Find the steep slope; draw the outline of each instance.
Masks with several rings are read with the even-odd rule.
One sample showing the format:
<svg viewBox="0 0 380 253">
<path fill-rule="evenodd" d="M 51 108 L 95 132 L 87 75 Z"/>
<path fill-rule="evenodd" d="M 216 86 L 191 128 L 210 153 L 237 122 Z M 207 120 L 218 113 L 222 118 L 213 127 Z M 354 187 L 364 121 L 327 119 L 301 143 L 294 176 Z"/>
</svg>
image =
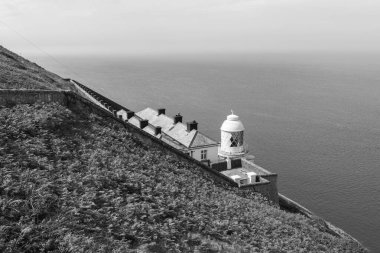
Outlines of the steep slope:
<svg viewBox="0 0 380 253">
<path fill-rule="evenodd" d="M 122 128 L 94 115 L 78 114 L 56 104 L 34 104 L 0 109 L 0 197 L 0 252 L 40 251 L 89 252 L 289 252 L 366 252 L 363 248 L 355 242 L 329 234 L 323 224 L 299 215 L 287 213 L 269 204 L 257 194 L 240 192 L 223 184 L 217 183 L 197 166 L 181 161 L 163 151 L 142 144 Z"/>
<path fill-rule="evenodd" d="M 8 50 L 1 46 L 0 47 L 0 89 L 32 89 L 55 90 L 70 90 L 75 91 L 74 87 L 71 83 L 66 81 L 60 77 L 52 73 L 47 71 L 36 64 L 29 61 Z"/>
</svg>

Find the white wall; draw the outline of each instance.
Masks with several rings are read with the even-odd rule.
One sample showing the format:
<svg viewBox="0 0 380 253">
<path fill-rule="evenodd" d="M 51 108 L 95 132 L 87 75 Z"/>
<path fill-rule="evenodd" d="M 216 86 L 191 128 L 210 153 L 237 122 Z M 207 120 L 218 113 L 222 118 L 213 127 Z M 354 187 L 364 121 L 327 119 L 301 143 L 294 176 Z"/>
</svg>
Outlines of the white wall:
<svg viewBox="0 0 380 253">
<path fill-rule="evenodd" d="M 120 114 L 121 115 L 124 121 L 125 120 L 127 119 L 127 112 L 124 110 L 120 110 L 117 112 L 117 116 L 118 118 Z"/>
<path fill-rule="evenodd" d="M 203 150 L 207 150 L 207 159 L 211 161 L 215 161 L 218 160 L 218 146 L 212 146 L 214 147 L 209 147 L 201 148 L 193 150 L 194 151 L 193 155 L 193 159 L 194 158 L 198 160 L 201 161 L 201 151 Z"/>
</svg>

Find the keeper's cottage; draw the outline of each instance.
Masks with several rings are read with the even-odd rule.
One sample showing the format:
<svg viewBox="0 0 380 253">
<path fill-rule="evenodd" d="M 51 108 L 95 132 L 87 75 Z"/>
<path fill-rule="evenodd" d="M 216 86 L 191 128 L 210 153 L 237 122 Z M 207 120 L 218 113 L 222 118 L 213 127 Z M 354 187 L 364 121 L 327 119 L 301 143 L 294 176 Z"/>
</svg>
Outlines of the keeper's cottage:
<svg viewBox="0 0 380 253">
<path fill-rule="evenodd" d="M 187 154 L 195 159 L 205 163 L 210 166 L 210 162 L 218 160 L 218 149 L 219 143 L 199 131 L 198 130 L 198 123 L 195 121 L 191 121 L 184 124 L 182 123 L 183 117 L 179 113 L 172 118 L 165 113 L 166 110 L 162 108 L 155 110 L 149 107 L 141 111 L 135 113 L 122 110 L 117 112 L 118 117 L 121 118 L 138 127 L 175 148 Z"/>
</svg>

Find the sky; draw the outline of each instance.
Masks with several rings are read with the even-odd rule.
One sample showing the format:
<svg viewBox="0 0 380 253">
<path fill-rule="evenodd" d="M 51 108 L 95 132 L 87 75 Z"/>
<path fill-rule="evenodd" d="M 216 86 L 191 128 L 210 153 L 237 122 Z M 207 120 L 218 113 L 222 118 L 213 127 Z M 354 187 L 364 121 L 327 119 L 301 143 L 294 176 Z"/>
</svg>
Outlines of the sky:
<svg viewBox="0 0 380 253">
<path fill-rule="evenodd" d="M 200 54 L 213 53 L 217 54 L 271 52 L 318 51 L 353 51 L 380 52 L 380 0 L 132 0 L 0 0 L 0 45 L 17 52 L 38 53 L 45 52 L 56 55 L 78 55 L 112 55 L 187 54 Z"/>
</svg>

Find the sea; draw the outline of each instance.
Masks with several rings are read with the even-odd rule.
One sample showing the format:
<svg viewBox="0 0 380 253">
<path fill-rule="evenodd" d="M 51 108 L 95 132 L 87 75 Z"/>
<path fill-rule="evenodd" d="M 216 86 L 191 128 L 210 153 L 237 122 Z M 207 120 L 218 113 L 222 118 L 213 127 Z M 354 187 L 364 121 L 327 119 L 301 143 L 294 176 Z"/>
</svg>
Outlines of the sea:
<svg viewBox="0 0 380 253">
<path fill-rule="evenodd" d="M 127 108 L 136 111 L 146 108 L 166 108 L 166 113 L 173 116 L 179 112 L 183 115 L 185 121 L 197 120 L 199 130 L 216 140 L 220 140 L 220 126 L 231 110 L 240 117 L 245 127 L 245 140 L 257 164 L 278 174 L 278 186 L 281 193 L 301 204 L 316 214 L 351 234 L 373 252 L 380 252 L 380 54 L 368 53 L 266 53 L 231 55 L 127 56 L 64 56 L 54 57 L 35 56 L 31 59 L 45 68 L 66 78 L 73 78 L 123 105 Z"/>
</svg>

